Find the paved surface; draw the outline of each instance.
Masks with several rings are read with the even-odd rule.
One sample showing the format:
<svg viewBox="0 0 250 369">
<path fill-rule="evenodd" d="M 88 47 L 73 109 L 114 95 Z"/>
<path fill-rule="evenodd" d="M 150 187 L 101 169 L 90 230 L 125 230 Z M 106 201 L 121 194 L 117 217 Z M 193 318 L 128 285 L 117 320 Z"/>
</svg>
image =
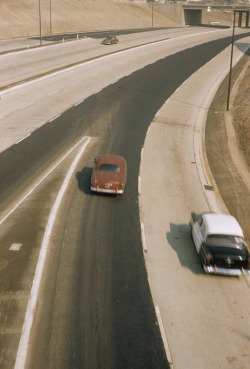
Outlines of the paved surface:
<svg viewBox="0 0 250 369">
<path fill-rule="evenodd" d="M 230 171 L 230 167 L 233 163 L 228 153 L 223 163 L 227 171 L 227 177 L 221 172 L 219 188 L 215 183 L 206 155 L 205 124 L 210 105 L 228 67 L 229 50 L 225 50 L 193 75 L 177 90 L 155 116 L 145 141 L 141 171 L 141 183 L 140 212 L 145 231 L 145 257 L 154 303 L 160 311 L 172 363 L 175 369 L 213 368 L 228 369 L 248 368 L 250 347 L 249 336 L 250 325 L 249 300 L 249 278 L 243 277 L 239 280 L 204 275 L 190 237 L 190 209 L 197 212 L 207 211 L 230 212 L 219 191 L 225 184 L 228 192 L 235 194 L 234 200 L 238 201 L 240 195 L 246 195 L 239 187 L 235 188 L 235 175 L 239 178 L 239 172 Z M 212 142 L 215 135 L 219 138 L 223 137 L 223 131 L 218 137 L 217 128 L 213 126 L 208 132 Z M 210 161 L 218 163 L 218 155 L 215 148 Z M 244 224 L 244 212 L 238 211 L 238 220 Z M 241 45 L 237 44 L 236 58 L 240 56 Z M 219 146 L 227 149 L 227 142 Z M 240 306 L 231 300 L 240 301 Z"/>
<path fill-rule="evenodd" d="M 242 348 L 241 354 L 232 345 L 233 341 L 227 338 L 221 348 L 223 355 L 219 362 L 218 345 L 214 342 L 210 342 L 221 316 L 227 307 L 222 305 L 222 310 L 213 311 L 213 301 L 208 301 L 207 291 L 200 297 L 200 301 L 194 298 L 197 280 L 203 279 L 199 265 L 196 261 L 191 240 L 186 242 L 189 232 L 188 222 L 191 208 L 196 211 L 212 210 L 219 211 L 228 211 L 210 172 L 207 164 L 204 150 L 205 146 L 204 125 L 211 102 L 223 76 L 221 72 L 227 70 L 229 54 L 225 57 L 223 53 L 196 73 L 169 99 L 154 119 L 145 142 L 141 171 L 142 184 L 141 207 L 141 219 L 145 226 L 146 245 L 147 249 L 145 256 L 153 298 L 160 312 L 167 338 L 171 337 L 165 347 L 170 349 L 169 355 L 174 364 L 174 368 L 200 368 L 200 358 L 209 355 L 206 344 L 210 344 L 215 354 L 211 363 L 212 367 L 228 368 L 229 363 L 234 363 L 230 368 L 247 368 L 249 351 L 249 340 Z M 199 317 L 199 309 L 206 307 L 214 313 L 208 316 L 214 320 L 213 325 L 208 318 L 201 336 L 201 341 L 197 343 L 197 337 L 190 337 L 183 334 L 183 326 L 188 333 L 188 322 L 186 318 L 185 305 L 181 305 L 183 295 L 190 301 L 188 309 L 193 318 L 189 321 L 194 321 L 196 313 Z M 241 336 L 249 337 L 249 318 L 247 300 L 242 302 L 241 306 L 235 315 L 232 311 L 232 330 L 239 331 Z M 234 280 L 227 284 L 227 279 L 216 279 L 213 286 L 213 290 L 225 288 L 227 294 L 231 288 L 238 289 L 239 301 L 245 290 L 245 285 Z M 154 182 L 152 187 L 151 178 L 155 175 L 155 162 L 162 165 L 159 170 L 160 174 L 159 183 Z M 177 191 L 186 183 L 189 176 L 192 178 L 190 187 L 186 186 L 181 197 Z M 169 303 L 166 311 L 164 302 L 169 297 L 178 302 L 177 307 Z M 183 155 L 183 165 L 175 166 L 175 157 Z M 182 219 L 177 221 L 177 213 L 184 208 Z M 171 171 L 166 170 L 166 162 L 172 162 Z M 172 280 L 166 280 L 166 266 L 171 276 Z M 171 199 L 165 197 L 166 187 L 171 193 Z M 172 266 L 176 264 L 176 255 L 180 262 L 176 271 Z M 228 333 L 227 328 L 222 325 L 221 334 Z M 180 346 L 183 346 L 183 356 L 178 355 Z M 183 244 L 191 247 L 183 252 Z M 197 326 L 202 326 L 203 322 L 197 320 Z M 159 213 L 164 215 L 159 221 L 158 217 Z M 184 279 L 188 271 L 189 280 Z M 240 323 L 238 314 L 242 315 Z M 173 141 L 173 137 L 177 137 L 177 141 Z M 196 89 L 201 80 L 200 88 Z M 202 186 L 203 193 L 199 193 Z M 158 160 L 163 156 L 164 160 Z"/>
</svg>

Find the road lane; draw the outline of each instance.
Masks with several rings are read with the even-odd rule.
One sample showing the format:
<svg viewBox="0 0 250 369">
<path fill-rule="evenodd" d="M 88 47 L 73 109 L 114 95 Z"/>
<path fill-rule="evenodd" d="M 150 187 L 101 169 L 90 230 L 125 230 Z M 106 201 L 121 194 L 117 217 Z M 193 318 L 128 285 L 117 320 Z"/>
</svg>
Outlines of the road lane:
<svg viewBox="0 0 250 369">
<path fill-rule="evenodd" d="M 35 135 L 31 137 L 33 142 L 29 156 L 36 147 L 45 151 L 48 158 L 53 153 L 55 155 L 58 149 L 63 151 L 64 147 L 60 148 L 61 143 L 66 147 L 71 142 L 75 140 L 77 136 L 83 132 L 88 132 L 95 137 L 103 136 L 104 141 L 106 140 L 109 144 L 102 149 L 118 152 L 124 152 L 128 158 L 131 170 L 130 184 L 128 193 L 136 193 L 137 189 L 137 185 L 133 182 L 138 173 L 139 161 L 135 161 L 135 158 L 139 158 L 140 151 L 148 124 L 159 107 L 167 97 L 166 91 L 161 90 L 165 84 L 160 75 L 156 76 L 160 71 L 159 65 L 156 65 L 154 70 L 152 65 L 136 75 L 136 80 L 129 83 L 128 78 L 121 81 L 118 86 L 113 86 L 102 95 L 93 97 L 78 106 L 79 110 L 64 115 L 59 119 L 54 121 L 55 127 L 55 134 L 46 127 Z M 160 63 L 161 68 L 169 73 L 167 81 L 171 89 L 175 89 L 180 80 L 174 82 L 173 65 L 179 65 L 181 70 L 181 63 L 175 63 L 176 60 L 171 59 L 169 64 Z M 142 84 L 144 73 L 148 76 L 153 76 L 155 86 L 151 88 L 147 85 Z M 108 102 L 112 101 L 112 114 L 108 111 L 104 114 Z M 118 358 L 124 355 L 122 348 L 117 346 Z M 192 73 L 198 66 L 193 64 L 187 74 Z M 80 366 L 83 359 L 81 351 L 76 351 L 80 354 L 78 364 Z M 19 151 L 20 157 L 26 151 L 25 146 Z M 134 212 L 128 210 L 126 220 Z M 136 232 L 137 236 L 136 241 L 140 238 L 137 232 L 141 232 L 139 226 Z M 117 96 L 117 91 L 122 91 L 124 95 Z M 153 108 L 148 104 L 154 100 Z M 28 172 L 26 171 L 22 174 L 24 179 Z M 138 357 L 138 368 L 142 359 Z M 204 64 L 204 60 L 199 60 L 200 65 Z M 124 333 L 126 345 L 128 344 L 126 340 L 127 335 Z M 200 50 L 197 48 L 197 55 L 200 55 Z M 128 114 L 125 122 L 122 118 Z M 141 245 L 137 245 L 139 250 L 141 250 Z M 134 83 L 138 87 L 134 90 Z M 119 97 L 123 103 L 121 107 Z M 105 233 L 108 241 L 109 235 Z M 100 111 L 95 111 L 97 106 Z M 47 137 L 51 137 L 48 143 Z M 107 140 L 111 136 L 113 140 Z M 133 223 L 131 218 L 129 225 Z M 126 229 L 126 234 L 124 229 L 124 235 L 128 234 Z M 72 352 L 68 352 L 69 358 Z M 89 360 L 95 360 L 94 356 Z M 141 109 L 142 106 L 148 109 Z M 74 336 L 74 329 L 71 334 Z M 138 113 L 135 109 L 140 109 Z M 136 105 L 134 107 L 131 101 Z M 186 75 L 181 78 L 185 79 Z M 155 101 L 160 97 L 159 101 Z M 189 55 L 191 58 L 191 51 Z"/>
<path fill-rule="evenodd" d="M 75 199 L 71 199 L 73 213 L 62 219 L 62 229 L 66 230 L 65 238 L 62 238 L 63 231 L 57 230 L 60 237 L 58 251 L 61 263 L 48 279 L 56 282 L 49 294 L 52 298 L 47 300 L 47 284 L 41 299 L 47 308 L 38 310 L 29 359 L 29 367 L 34 367 L 34 362 L 41 367 L 67 367 L 71 364 L 75 367 L 100 367 L 99 358 L 111 368 L 116 368 L 119 362 L 123 362 L 123 367 L 148 367 L 163 367 L 167 365 L 162 356 L 162 345 L 157 344 L 160 335 L 152 329 L 156 320 L 153 307 L 150 303 L 150 293 L 145 282 L 146 276 L 143 261 L 137 198 L 137 183 L 133 180 L 138 177 L 140 152 L 148 126 L 158 108 L 186 77 L 196 70 L 198 66 L 187 62 L 193 57 L 193 53 L 202 54 L 204 59 L 211 58 L 212 47 L 205 45 L 202 53 L 199 47 L 184 53 L 189 69 L 178 69 L 184 74 L 177 79 L 174 75 L 172 67 L 180 66 L 183 58 L 182 53 L 158 62 L 119 81 L 119 83 L 108 88 L 78 105 L 82 116 L 81 121 L 89 124 L 88 132 L 95 137 L 102 137 L 102 145 L 98 147 L 96 153 L 101 149 L 106 152 L 120 153 L 127 158 L 129 169 L 129 177 L 125 196 L 117 199 L 108 197 L 92 196 L 85 190 L 81 199 L 75 185 Z M 82 163 L 90 178 L 89 170 L 91 155 L 86 163 Z M 101 342 L 106 347 L 96 352 L 96 344 Z M 64 278 L 65 269 L 71 272 L 70 281 Z M 216 42 L 212 45 L 220 50 L 224 43 Z M 202 65 L 205 61 L 197 57 L 197 64 Z M 162 79 L 162 71 L 169 73 Z M 65 292 L 67 300 L 61 303 Z M 143 79 L 144 74 L 153 79 Z M 93 228 L 98 227 L 98 232 L 93 232 Z M 48 309 L 52 320 L 48 320 Z M 70 233 L 72 228 L 76 235 Z M 66 301 L 73 302 L 68 306 Z M 91 315 L 93 320 L 87 319 Z M 157 347 L 159 352 L 155 355 Z M 98 276 L 102 276 L 100 282 Z"/>
<path fill-rule="evenodd" d="M 208 211 L 229 212 L 210 173 L 205 156 L 205 140 L 204 125 L 211 101 L 225 73 L 230 53 L 229 49 L 223 52 L 189 78 L 171 97 L 155 116 L 150 126 L 150 130 L 144 145 L 144 153 L 141 168 L 142 187 L 140 199 L 140 209 L 141 219 L 144 223 L 148 251 L 145 256 L 154 303 L 159 306 L 162 312 L 163 323 L 175 369 L 218 368 L 229 369 L 248 368 L 250 347 L 249 342 L 249 285 L 250 277 L 234 278 L 206 275 L 203 271 L 191 237 L 191 230 L 189 224 L 191 211 L 199 212 Z M 209 133 L 210 161 L 214 166 L 224 168 L 222 173 L 231 171 L 230 159 L 227 148 L 226 138 L 224 136 L 224 148 L 218 140 L 216 123 L 209 121 Z M 229 175 L 224 178 L 226 190 L 230 188 L 235 197 L 235 206 L 238 210 L 239 221 L 243 218 L 243 227 L 248 218 L 241 203 L 237 199 L 237 189 L 226 182 Z M 237 43 L 236 55 L 243 54 L 239 52 L 242 47 Z M 218 156 L 218 150 L 226 155 L 226 160 Z M 248 39 L 242 40 L 246 52 Z M 223 181 L 223 175 L 218 173 L 219 179 Z M 223 95 L 224 101 L 226 95 L 224 86 Z M 221 112 L 214 110 L 214 116 Z M 232 176 L 229 181 L 238 180 Z M 225 200 L 229 196 L 225 190 Z M 242 196 L 246 202 L 247 197 Z M 161 160 L 156 161 L 161 156 Z"/>
<path fill-rule="evenodd" d="M 196 39 L 197 45 L 204 42 L 203 35 L 209 41 L 221 35 L 231 35 L 230 29 L 222 29 L 218 30 L 214 29 L 197 27 L 191 31 L 183 27 L 182 31 L 164 30 L 141 33 L 137 33 L 132 35 L 124 35 L 120 36 L 120 42 L 107 48 L 106 46 L 101 44 L 99 39 L 83 39 L 64 44 L 58 44 L 30 50 L 25 50 L 15 53 L 0 55 L 0 91 L 12 86 L 19 84 L 26 80 L 32 80 L 39 75 L 42 76 L 52 72 L 58 71 L 68 67 L 78 65 L 85 61 L 92 60 L 109 54 L 139 46 L 148 45 L 159 42 L 159 46 L 163 43 L 167 41 L 173 42 L 175 53 L 177 50 L 177 45 L 182 38 L 187 49 L 188 43 L 193 46 Z M 236 34 L 244 33 L 247 30 L 236 30 Z"/>
<path fill-rule="evenodd" d="M 180 36 L 168 42 L 161 43 L 161 47 L 153 44 L 122 52 L 112 56 L 103 58 L 63 71 L 54 74 L 49 77 L 47 76 L 35 81 L 11 88 L 1 93 L 1 97 L 0 104 L 1 108 L 0 131 L 0 150 L 3 151 L 17 141 L 76 104 L 91 95 L 98 92 L 103 88 L 124 76 L 129 74 L 157 60 L 185 49 L 199 43 L 224 35 L 225 31 L 213 31 L 201 34 L 200 29 L 196 35 L 190 36 L 191 35 Z M 107 74 L 106 69 L 111 63 L 117 67 Z M 147 51 L 147 58 L 140 56 Z M 27 104 L 28 108 L 22 109 Z M 131 58 L 135 58 L 132 63 Z M 34 103 L 30 104 L 31 99 Z"/>
</svg>

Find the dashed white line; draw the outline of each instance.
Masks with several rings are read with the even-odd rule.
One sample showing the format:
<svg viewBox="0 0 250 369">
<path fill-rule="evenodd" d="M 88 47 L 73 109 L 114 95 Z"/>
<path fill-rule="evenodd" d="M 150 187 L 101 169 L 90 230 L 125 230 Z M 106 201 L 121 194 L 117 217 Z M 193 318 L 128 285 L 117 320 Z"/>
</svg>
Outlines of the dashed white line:
<svg viewBox="0 0 250 369">
<path fill-rule="evenodd" d="M 17 141 L 15 144 L 17 144 L 23 141 L 31 135 L 31 133 L 28 134 L 24 137 Z"/>
<path fill-rule="evenodd" d="M 155 309 L 158 322 L 162 338 L 165 350 L 167 357 L 168 363 L 170 364 L 170 368 L 173 369 L 173 363 L 169 348 L 165 332 L 163 324 L 161 317 L 160 310 L 158 306 L 155 306 Z"/>
<path fill-rule="evenodd" d="M 53 121 L 62 115 L 60 114 L 49 120 L 49 122 L 51 122 Z"/>
<path fill-rule="evenodd" d="M 141 195 L 141 176 L 139 176 L 138 179 L 138 194 Z"/>
<path fill-rule="evenodd" d="M 141 161 L 143 159 L 144 149 L 142 146 L 141 153 Z"/>
<path fill-rule="evenodd" d="M 75 107 L 81 104 L 81 102 L 82 104 L 84 100 L 81 101 L 73 105 L 75 106 Z"/>
<path fill-rule="evenodd" d="M 144 252 L 147 252 L 148 251 L 147 248 L 145 234 L 144 225 L 141 221 L 141 231 L 142 243 Z"/>
<path fill-rule="evenodd" d="M 19 251 L 21 249 L 22 245 L 22 243 L 14 243 L 10 246 L 9 250 L 12 251 Z"/>
</svg>

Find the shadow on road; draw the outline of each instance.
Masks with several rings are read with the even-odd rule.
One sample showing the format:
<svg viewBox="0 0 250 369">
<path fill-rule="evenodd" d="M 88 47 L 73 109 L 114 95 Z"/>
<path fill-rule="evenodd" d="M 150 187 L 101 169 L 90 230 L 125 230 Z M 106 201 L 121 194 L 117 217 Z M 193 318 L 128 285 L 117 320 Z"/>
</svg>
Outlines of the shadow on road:
<svg viewBox="0 0 250 369">
<path fill-rule="evenodd" d="M 84 167 L 82 170 L 76 173 L 76 178 L 78 182 L 78 186 L 79 190 L 80 190 L 86 194 L 91 194 L 90 185 L 91 181 L 91 177 L 93 168 L 91 167 Z"/>
<path fill-rule="evenodd" d="M 189 269 L 196 274 L 204 274 L 203 270 L 200 263 L 199 258 L 196 252 L 191 235 L 191 230 L 190 225 L 184 224 L 176 224 L 170 223 L 170 232 L 166 232 L 166 237 L 170 245 L 176 253 L 180 261 L 181 265 Z"/>
</svg>

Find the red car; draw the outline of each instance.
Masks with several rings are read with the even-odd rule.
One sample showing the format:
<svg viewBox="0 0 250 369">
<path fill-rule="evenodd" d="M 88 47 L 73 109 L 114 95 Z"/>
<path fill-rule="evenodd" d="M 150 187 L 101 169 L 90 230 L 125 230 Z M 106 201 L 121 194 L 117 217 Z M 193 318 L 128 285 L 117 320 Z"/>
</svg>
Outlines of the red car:
<svg viewBox="0 0 250 369">
<path fill-rule="evenodd" d="M 122 156 L 110 154 L 103 154 L 98 157 L 95 161 L 95 167 L 94 167 L 91 179 L 91 191 L 98 192 L 113 194 L 123 194 L 125 189 L 127 174 L 127 167 L 126 160 Z"/>
</svg>

